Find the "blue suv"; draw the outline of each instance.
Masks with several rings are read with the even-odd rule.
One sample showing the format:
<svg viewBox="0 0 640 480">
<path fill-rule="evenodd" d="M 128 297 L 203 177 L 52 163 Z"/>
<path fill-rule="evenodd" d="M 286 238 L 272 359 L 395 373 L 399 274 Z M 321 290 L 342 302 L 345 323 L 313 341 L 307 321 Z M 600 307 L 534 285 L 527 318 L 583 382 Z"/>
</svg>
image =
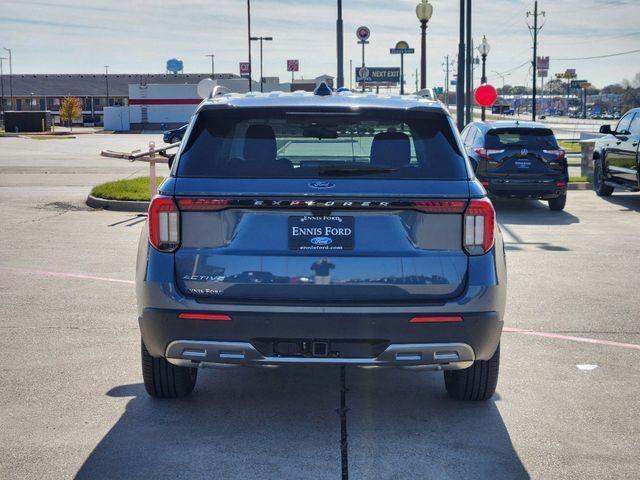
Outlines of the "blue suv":
<svg viewBox="0 0 640 480">
<path fill-rule="evenodd" d="M 157 197 L 150 204 L 147 225 L 140 240 L 137 268 L 137 293 L 144 383 L 150 396 L 177 397 L 189 394 L 194 388 L 198 368 L 235 365 L 327 365 L 394 366 L 444 371 L 446 388 L 453 398 L 485 401 L 496 389 L 506 290 L 506 269 L 503 245 L 492 205 L 472 169 L 450 116 L 440 103 L 419 97 L 366 95 L 325 90 L 323 96 L 314 93 L 214 94 L 199 105 Z"/>
</svg>

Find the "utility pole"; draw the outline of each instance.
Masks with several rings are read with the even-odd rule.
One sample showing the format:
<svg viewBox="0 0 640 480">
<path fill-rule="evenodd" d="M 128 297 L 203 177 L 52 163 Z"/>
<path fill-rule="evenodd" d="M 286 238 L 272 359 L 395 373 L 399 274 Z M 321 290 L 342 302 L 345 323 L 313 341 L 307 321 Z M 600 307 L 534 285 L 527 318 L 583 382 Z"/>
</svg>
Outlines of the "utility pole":
<svg viewBox="0 0 640 480">
<path fill-rule="evenodd" d="M 445 105 L 448 106 L 449 102 L 449 97 L 450 71 L 450 67 L 452 67 L 454 63 L 453 61 L 449 62 L 449 55 L 445 55 L 445 61 L 442 65 L 445 72 Z"/>
<path fill-rule="evenodd" d="M 532 73 L 533 77 L 532 86 L 532 120 L 536 121 L 536 106 L 537 84 L 537 43 L 538 33 L 544 25 L 538 26 L 538 17 L 540 16 L 545 17 L 545 11 L 538 13 L 538 0 L 535 0 L 534 7 L 534 13 L 527 11 L 527 17 L 532 16 L 533 18 L 533 26 L 528 25 L 531 32 L 532 32 L 533 40 L 533 46 Z"/>
<path fill-rule="evenodd" d="M 472 79 L 473 71 L 472 32 L 472 0 L 467 0 L 466 3 L 466 72 L 465 81 L 466 79 L 465 88 L 466 94 L 465 98 L 466 102 L 465 109 L 465 124 L 472 122 L 472 110 L 471 106 L 472 102 Z"/>
<path fill-rule="evenodd" d="M 248 49 L 248 59 L 249 67 L 248 84 L 249 92 L 253 91 L 252 90 L 252 72 L 251 49 L 251 25 L 250 4 L 250 0 L 247 0 L 247 23 L 248 29 L 247 33 Z"/>
<path fill-rule="evenodd" d="M 340 88 L 344 86 L 343 57 L 343 30 L 342 7 L 342 0 L 337 0 L 337 20 L 336 24 L 337 46 L 337 88 Z"/>
<path fill-rule="evenodd" d="M 215 55 L 212 53 L 213 54 L 208 54 L 204 55 L 211 58 L 211 78 L 213 81 L 214 77 L 214 59 Z"/>
<path fill-rule="evenodd" d="M 457 66 L 456 93 L 456 119 L 458 130 L 461 132 L 465 125 L 464 118 L 465 96 L 464 92 L 465 84 L 465 74 L 464 76 L 465 67 L 465 0 L 460 0 L 459 29 L 458 61 Z"/>
</svg>

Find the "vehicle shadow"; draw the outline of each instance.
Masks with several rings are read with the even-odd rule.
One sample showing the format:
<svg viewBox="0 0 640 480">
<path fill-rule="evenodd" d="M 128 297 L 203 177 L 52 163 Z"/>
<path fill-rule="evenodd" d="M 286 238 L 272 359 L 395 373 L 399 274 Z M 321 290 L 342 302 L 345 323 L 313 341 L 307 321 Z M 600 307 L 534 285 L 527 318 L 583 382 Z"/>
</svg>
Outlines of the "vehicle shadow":
<svg viewBox="0 0 640 480">
<path fill-rule="evenodd" d="M 551 211 L 546 202 L 536 200 L 524 199 L 492 199 L 496 212 L 498 221 L 502 224 L 525 225 L 568 225 L 580 222 L 579 218 L 565 210 L 559 211 Z M 572 204 L 570 194 L 567 202 L 568 208 Z"/>
<path fill-rule="evenodd" d="M 142 384 L 123 385 L 106 392 L 111 397 L 132 397 L 121 417 L 95 448 L 77 473 L 76 479 L 129 478 L 194 478 L 259 479 L 340 478 L 340 420 L 336 411 L 340 399 L 339 368 L 288 367 L 273 369 L 244 368 L 231 371 L 202 370 L 193 396 L 177 400 L 159 400 L 148 397 Z M 350 471 L 352 478 L 458 478 L 462 475 L 473 478 L 529 478 L 512 445 L 498 409 L 493 401 L 469 404 L 446 399 L 441 375 L 388 369 L 369 371 L 349 367 L 346 374 L 350 391 L 347 395 Z"/>
<path fill-rule="evenodd" d="M 629 211 L 640 212 L 640 194 L 636 193 L 625 193 L 621 194 L 615 193 L 611 196 L 607 197 L 600 197 L 603 199 L 615 205 L 622 207 L 620 210 L 623 211 Z"/>
</svg>

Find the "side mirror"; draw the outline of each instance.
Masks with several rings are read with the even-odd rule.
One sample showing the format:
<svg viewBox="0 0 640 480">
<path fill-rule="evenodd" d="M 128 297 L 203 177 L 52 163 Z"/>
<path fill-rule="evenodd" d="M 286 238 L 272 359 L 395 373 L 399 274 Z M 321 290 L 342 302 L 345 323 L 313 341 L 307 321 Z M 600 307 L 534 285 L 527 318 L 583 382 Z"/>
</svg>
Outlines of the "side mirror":
<svg viewBox="0 0 640 480">
<path fill-rule="evenodd" d="M 599 132 L 603 134 L 612 134 L 611 125 L 605 124 L 600 127 Z"/>
<path fill-rule="evenodd" d="M 476 172 L 478 167 L 478 163 L 476 159 L 472 157 L 469 157 L 469 158 L 473 171 Z"/>
<path fill-rule="evenodd" d="M 175 154 L 172 154 L 167 157 L 168 162 L 168 166 L 170 170 L 172 169 L 172 165 L 175 157 Z"/>
</svg>

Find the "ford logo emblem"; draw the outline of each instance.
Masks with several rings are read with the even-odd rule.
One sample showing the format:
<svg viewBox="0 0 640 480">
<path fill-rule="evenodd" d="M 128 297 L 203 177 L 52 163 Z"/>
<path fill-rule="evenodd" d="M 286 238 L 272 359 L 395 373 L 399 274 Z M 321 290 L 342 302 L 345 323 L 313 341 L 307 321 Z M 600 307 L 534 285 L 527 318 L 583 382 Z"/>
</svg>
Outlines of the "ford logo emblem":
<svg viewBox="0 0 640 480">
<path fill-rule="evenodd" d="M 320 189 L 327 189 L 335 187 L 335 184 L 330 182 L 324 181 L 315 181 L 308 184 L 311 188 Z"/>
<path fill-rule="evenodd" d="M 317 237 L 311 238 L 310 242 L 314 245 L 322 246 L 326 245 L 330 245 L 333 241 L 330 237 L 319 236 L 321 237 Z"/>
</svg>

